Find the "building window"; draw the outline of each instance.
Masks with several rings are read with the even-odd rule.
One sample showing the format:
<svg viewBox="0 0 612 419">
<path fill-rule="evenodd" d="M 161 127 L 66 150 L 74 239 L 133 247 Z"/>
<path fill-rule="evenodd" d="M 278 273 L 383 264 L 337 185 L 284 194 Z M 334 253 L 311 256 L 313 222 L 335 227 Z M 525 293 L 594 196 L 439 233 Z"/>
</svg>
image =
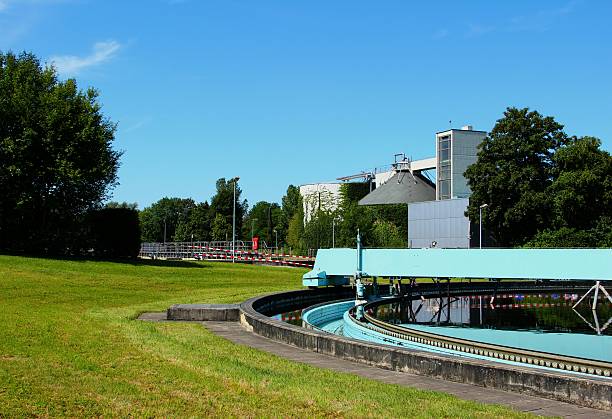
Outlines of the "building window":
<svg viewBox="0 0 612 419">
<path fill-rule="evenodd" d="M 437 175 L 438 183 L 438 199 L 450 199 L 451 163 L 450 149 L 451 147 L 451 135 L 447 135 L 438 138 L 438 171 Z"/>
<path fill-rule="evenodd" d="M 439 199 L 450 199 L 450 181 L 448 180 L 443 180 L 439 181 Z"/>
</svg>

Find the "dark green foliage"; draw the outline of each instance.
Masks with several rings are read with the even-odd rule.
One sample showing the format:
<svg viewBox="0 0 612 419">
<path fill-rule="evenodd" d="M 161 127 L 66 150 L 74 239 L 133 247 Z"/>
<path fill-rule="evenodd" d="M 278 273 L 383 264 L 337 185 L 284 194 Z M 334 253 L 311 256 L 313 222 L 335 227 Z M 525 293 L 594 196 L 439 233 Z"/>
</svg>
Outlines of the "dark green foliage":
<svg viewBox="0 0 612 419">
<path fill-rule="evenodd" d="M 211 228 L 211 239 L 217 241 L 226 241 L 231 240 L 231 236 L 233 227 L 226 219 L 222 214 L 216 214 L 212 221 Z"/>
<path fill-rule="evenodd" d="M 286 195 L 282 199 L 282 207 L 283 215 L 286 220 L 290 220 L 297 211 L 303 211 L 303 205 L 301 196 L 299 190 L 299 188 L 293 185 L 289 185 L 287 189 Z"/>
<path fill-rule="evenodd" d="M 525 244 L 525 247 L 536 248 L 569 248 L 592 247 L 596 247 L 597 245 L 591 232 L 582 230 L 578 230 L 566 227 L 563 227 L 557 230 L 547 230 L 540 232 L 532 239 Z"/>
<path fill-rule="evenodd" d="M 605 220 L 612 218 L 612 160 L 609 153 L 600 149 L 600 140 L 590 137 L 569 137 L 562 131 L 563 127 L 553 119 L 525 109 L 508 108 L 481 146 L 477 162 L 468 168 L 465 175 L 472 190 L 468 215 L 472 222 L 479 223 L 479 205 L 489 204 L 483 212 L 483 225 L 495 241 L 495 246 L 509 247 L 526 245 L 536 247 L 563 247 L 606 246 Z"/>
<path fill-rule="evenodd" d="M 19 55 L 0 53 L 0 249 L 41 253 L 77 253 L 84 240 L 82 220 L 87 211 L 98 208 L 116 182 L 120 153 L 111 148 L 116 126 L 102 114 L 97 91 L 91 88 L 85 92 L 79 91 L 75 80 L 58 81 L 54 68 L 42 68 L 36 57 L 26 53 Z"/>
<path fill-rule="evenodd" d="M 211 240 L 211 228 L 210 207 L 207 201 L 200 203 L 194 207 L 190 207 L 187 209 L 185 217 L 179 218 L 174 239 L 177 241 L 203 241 Z"/>
<path fill-rule="evenodd" d="M 313 215 L 309 222 L 305 224 L 302 238 L 306 249 L 332 248 L 332 225 L 334 213 L 319 209 Z"/>
<path fill-rule="evenodd" d="M 231 240 L 233 209 L 233 180 L 227 181 L 223 177 L 216 182 L 216 194 L 212 197 L 210 206 L 208 202 L 196 203 L 192 198 L 163 198 L 140 212 L 140 218 L 143 242 L 164 242 L 164 228 L 165 230 L 165 242 L 184 241 Z M 236 190 L 236 229 L 237 239 L 240 239 L 240 230 L 247 207 L 247 200 L 240 201 L 241 189 L 237 185 Z"/>
<path fill-rule="evenodd" d="M 259 237 L 270 247 L 275 245 L 276 236 L 273 230 L 277 231 L 280 247 L 284 240 L 283 211 L 277 203 L 271 203 L 264 201 L 260 201 L 251 208 L 244 220 L 242 236 L 245 240 L 251 240 L 251 234 Z"/>
<path fill-rule="evenodd" d="M 572 138 L 567 145 L 558 149 L 553 156 L 553 166 L 551 172 L 553 181 L 548 190 L 551 203 L 553 219 L 552 228 L 558 228 L 566 227 L 581 230 L 588 230 L 594 228 L 601 217 L 612 217 L 612 159 L 609 153 L 600 149 L 601 143 L 598 139 L 591 137 Z"/>
<path fill-rule="evenodd" d="M 351 202 L 357 202 L 364 197 L 370 192 L 370 182 L 352 182 L 350 183 L 344 183 L 341 187 L 340 193 L 342 201 Z"/>
<path fill-rule="evenodd" d="M 175 241 L 177 232 L 181 232 L 178 227 L 181 223 L 185 223 L 190 218 L 191 212 L 197 207 L 193 199 L 171 198 L 165 197 L 140 212 L 140 220 L 143 242 L 164 242 L 164 237 L 167 242 Z M 181 234 L 188 234 L 184 228 Z M 181 237 L 183 240 L 187 237 Z"/>
<path fill-rule="evenodd" d="M 276 228 L 278 233 L 279 243 L 288 244 L 291 246 L 289 236 L 289 231 L 292 220 L 295 218 L 298 211 L 301 215 L 301 220 L 303 220 L 303 203 L 299 188 L 293 185 L 289 185 L 285 196 L 283 196 L 282 201 L 281 216 Z"/>
<path fill-rule="evenodd" d="M 103 206 L 106 208 L 126 208 L 136 210 L 138 209 L 138 205 L 135 201 L 134 203 L 122 202 L 120 203 L 116 201 L 110 201 Z"/>
<path fill-rule="evenodd" d="M 216 183 L 216 194 L 212 197 L 210 205 L 210 219 L 214 220 L 218 214 L 222 215 L 227 223 L 231 226 L 233 221 L 234 191 L 234 179 L 227 180 L 224 178 L 219 178 Z M 238 182 L 236 182 L 236 203 L 236 233 L 238 237 L 242 228 L 242 221 L 248 209 L 248 205 L 246 200 L 240 201 L 241 189 Z M 228 240 L 231 240 L 231 233 L 230 236 Z"/>
<path fill-rule="evenodd" d="M 92 211 L 87 217 L 89 229 L 88 235 L 93 251 L 93 256 L 104 258 L 136 258 L 139 253 L 141 244 L 140 239 L 141 233 L 140 228 L 138 211 L 128 208 L 105 208 Z"/>
<path fill-rule="evenodd" d="M 563 126 L 559 124 L 551 117 L 544 117 L 537 112 L 531 112 L 527 109 L 508 108 L 488 136 L 482 143 L 478 155 L 478 161 L 467 169 L 465 176 L 472 191 L 468 215 L 473 222 L 479 219 L 479 206 L 486 203 L 490 206 L 483 213 L 483 223 L 495 239 L 498 246 L 511 246 L 520 245 L 550 224 L 550 204 L 545 192 L 552 182 L 550 174 L 554 150 L 567 142 L 567 136 L 562 130 Z"/>
</svg>

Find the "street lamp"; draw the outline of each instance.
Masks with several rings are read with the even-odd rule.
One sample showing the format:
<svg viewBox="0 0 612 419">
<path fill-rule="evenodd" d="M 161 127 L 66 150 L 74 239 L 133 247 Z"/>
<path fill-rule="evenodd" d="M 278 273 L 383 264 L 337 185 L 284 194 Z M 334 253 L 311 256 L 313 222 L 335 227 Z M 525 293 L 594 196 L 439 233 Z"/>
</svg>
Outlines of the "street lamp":
<svg viewBox="0 0 612 419">
<path fill-rule="evenodd" d="M 253 218 L 252 220 L 251 218 L 251 228 L 252 226 L 251 233 L 251 238 L 252 240 L 250 241 L 253 241 L 254 233 L 254 222 L 259 220 L 257 218 Z"/>
<path fill-rule="evenodd" d="M 336 218 L 334 217 L 332 221 L 332 248 L 335 248 L 335 226 Z"/>
<path fill-rule="evenodd" d="M 275 247 L 277 254 L 278 252 L 278 240 L 277 231 L 275 228 L 273 231 L 275 235 Z"/>
<path fill-rule="evenodd" d="M 488 204 L 481 204 L 479 208 L 479 249 L 482 249 L 482 211 L 483 209 L 488 207 Z"/>
<path fill-rule="evenodd" d="M 235 263 L 235 240 L 236 236 L 235 232 L 236 226 L 236 185 L 237 181 L 241 178 L 235 177 L 233 180 L 233 210 L 232 229 L 233 233 L 232 234 L 232 263 Z"/>
</svg>

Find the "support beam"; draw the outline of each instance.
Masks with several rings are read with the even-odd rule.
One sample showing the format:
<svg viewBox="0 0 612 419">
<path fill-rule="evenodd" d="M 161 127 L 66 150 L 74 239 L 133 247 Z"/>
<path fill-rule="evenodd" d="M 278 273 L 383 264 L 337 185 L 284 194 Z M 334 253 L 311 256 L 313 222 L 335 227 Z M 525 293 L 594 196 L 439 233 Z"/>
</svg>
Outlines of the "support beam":
<svg viewBox="0 0 612 419">
<path fill-rule="evenodd" d="M 600 281 L 596 281 L 594 285 L 573 305 L 574 310 L 587 296 L 594 292 L 594 298 L 592 306 L 592 310 L 596 310 L 598 299 L 600 289 L 612 304 L 612 298 L 605 288 L 602 286 Z"/>
</svg>

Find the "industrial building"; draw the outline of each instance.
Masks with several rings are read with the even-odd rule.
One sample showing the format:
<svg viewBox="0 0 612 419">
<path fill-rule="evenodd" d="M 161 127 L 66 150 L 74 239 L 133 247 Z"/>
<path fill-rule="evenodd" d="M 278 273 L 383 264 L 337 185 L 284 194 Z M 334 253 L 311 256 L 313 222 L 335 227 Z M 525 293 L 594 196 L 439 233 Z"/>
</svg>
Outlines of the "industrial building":
<svg viewBox="0 0 612 419">
<path fill-rule="evenodd" d="M 454 248 L 467 248 L 478 241 L 473 227 L 465 215 L 471 192 L 464 176 L 466 168 L 477 160 L 478 147 L 488 132 L 474 130 L 470 125 L 435 133 L 435 157 L 419 160 L 410 160 L 403 154 L 395 154 L 395 161 L 389 167 L 338 178 L 336 182 L 301 185 L 300 190 L 304 203 L 305 221 L 308 221 L 318 207 L 333 211 L 338 207 L 340 199 L 340 187 L 342 183 L 360 179 L 370 184 L 370 193 L 359 201 L 360 205 L 406 204 L 408 221 L 408 246 L 415 248 L 433 247 Z"/>
</svg>

